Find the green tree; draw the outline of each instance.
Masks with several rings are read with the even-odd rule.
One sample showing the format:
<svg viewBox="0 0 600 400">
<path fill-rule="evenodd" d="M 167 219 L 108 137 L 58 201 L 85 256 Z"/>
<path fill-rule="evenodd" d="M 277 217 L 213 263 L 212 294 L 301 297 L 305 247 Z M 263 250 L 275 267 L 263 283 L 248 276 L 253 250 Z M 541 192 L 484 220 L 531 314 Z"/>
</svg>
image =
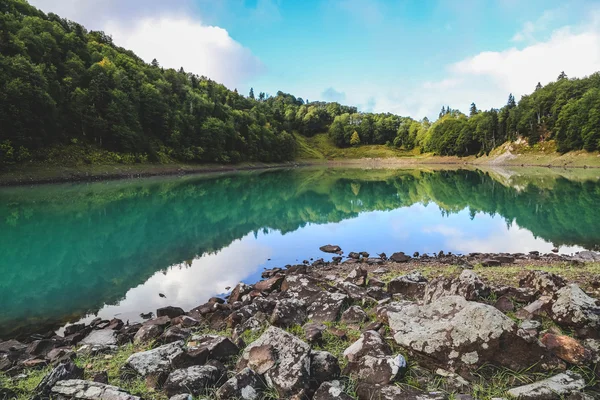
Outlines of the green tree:
<svg viewBox="0 0 600 400">
<path fill-rule="evenodd" d="M 357 131 L 354 131 L 352 134 L 350 141 L 350 143 L 352 146 L 356 146 L 360 145 L 361 141 L 360 137 Z"/>
</svg>

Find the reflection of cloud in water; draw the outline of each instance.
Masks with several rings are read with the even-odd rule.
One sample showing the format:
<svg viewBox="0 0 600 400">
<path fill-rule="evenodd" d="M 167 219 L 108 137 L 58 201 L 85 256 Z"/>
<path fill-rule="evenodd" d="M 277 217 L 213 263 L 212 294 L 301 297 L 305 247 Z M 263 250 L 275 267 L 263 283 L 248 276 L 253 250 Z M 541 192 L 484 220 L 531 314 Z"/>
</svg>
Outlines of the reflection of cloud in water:
<svg viewBox="0 0 600 400">
<path fill-rule="evenodd" d="M 271 255 L 272 249 L 259 243 L 248 235 L 240 240 L 235 241 L 219 252 L 194 259 L 189 267 L 185 264 L 172 266 L 165 272 L 157 272 L 143 284 L 129 290 L 125 298 L 117 305 L 106 306 L 98 313 L 99 317 L 110 319 L 116 316 L 124 320 L 139 320 L 139 311 L 154 312 L 158 308 L 170 305 L 182 307 L 186 311 L 205 302 L 208 298 L 218 293 L 224 293 L 227 286 L 232 287 L 254 273 L 260 264 L 260 260 L 267 260 Z M 84 320 L 89 321 L 96 316 L 89 316 Z M 158 293 L 163 293 L 167 298 L 161 298 Z"/>
<path fill-rule="evenodd" d="M 484 229 L 473 231 L 472 227 L 467 224 L 460 227 L 441 224 L 423 227 L 422 232 L 429 234 L 438 234 L 444 237 L 444 243 L 443 247 L 455 252 L 462 253 L 477 252 L 488 253 L 500 252 L 513 253 L 534 251 L 549 252 L 553 249 L 554 245 L 540 238 L 536 238 L 529 230 L 521 228 L 513 221 L 509 228 L 502 218 L 490 216 L 480 213 L 474 217 L 480 221 Z M 568 254 L 584 250 L 581 246 L 562 246 L 559 253 Z"/>
</svg>

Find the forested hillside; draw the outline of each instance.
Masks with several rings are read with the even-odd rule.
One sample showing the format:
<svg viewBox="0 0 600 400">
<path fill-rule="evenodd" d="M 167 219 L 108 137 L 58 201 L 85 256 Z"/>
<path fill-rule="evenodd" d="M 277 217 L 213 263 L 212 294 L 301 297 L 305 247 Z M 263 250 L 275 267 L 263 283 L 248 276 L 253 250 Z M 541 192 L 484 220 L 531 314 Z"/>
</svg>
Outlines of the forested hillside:
<svg viewBox="0 0 600 400">
<path fill-rule="evenodd" d="M 543 87 L 539 83 L 534 91 L 517 102 L 512 94 L 503 108 L 481 111 L 473 104 L 468 115 L 448 107 L 443 108 L 433 124 L 426 118 L 420 121 L 391 114 L 359 113 L 356 108 L 333 103 L 310 102 L 279 91 L 274 97 L 264 93 L 243 95 L 207 78 L 186 71 L 162 68 L 157 60 L 147 64 L 132 52 L 115 45 L 108 34 L 86 30 L 83 26 L 51 13 L 47 15 L 22 0 L 3 0 L 0 4 L 0 163 L 16 163 L 30 160 L 43 161 L 54 148 L 90 148 L 103 150 L 121 162 L 169 161 L 223 163 L 246 161 L 276 162 L 294 159 L 296 152 L 296 134 L 309 136 L 327 131 L 331 140 L 337 147 L 382 144 L 410 150 L 417 147 L 422 151 L 442 155 L 478 155 L 486 153 L 508 140 L 524 137 L 531 143 L 554 139 L 560 152 L 581 149 L 592 151 L 600 148 L 600 73 L 581 79 L 570 79 L 563 73 L 553 82 Z"/>
</svg>

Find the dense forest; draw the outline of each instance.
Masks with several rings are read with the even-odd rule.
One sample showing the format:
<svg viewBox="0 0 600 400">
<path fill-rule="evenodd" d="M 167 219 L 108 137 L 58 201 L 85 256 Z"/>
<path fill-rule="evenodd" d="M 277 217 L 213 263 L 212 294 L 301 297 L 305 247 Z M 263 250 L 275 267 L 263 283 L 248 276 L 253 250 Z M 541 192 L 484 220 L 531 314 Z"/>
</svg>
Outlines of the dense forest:
<svg viewBox="0 0 600 400">
<path fill-rule="evenodd" d="M 554 139 L 560 152 L 581 149 L 592 151 L 600 148 L 600 73 L 581 79 L 570 79 L 562 72 L 556 81 L 544 86 L 538 84 L 530 95 L 523 96 L 518 103 L 511 94 L 503 108 L 481 111 L 472 103 L 469 115 L 444 106 L 435 122 L 387 114 L 361 113 L 355 108 L 334 103 L 310 102 L 279 91 L 274 97 L 264 93 L 243 95 L 209 79 L 186 71 L 162 68 L 157 60 L 147 64 L 132 52 L 115 45 L 110 36 L 102 32 L 88 31 L 81 25 L 52 14 L 45 14 L 23 0 L 5 0 L 0 3 L 0 164 L 45 159 L 51 149 L 78 146 L 105 150 L 120 162 L 168 161 L 233 163 L 243 161 L 285 161 L 295 158 L 297 144 L 296 135 L 311 135 L 327 132 L 337 147 L 379 144 L 411 150 L 415 148 L 441 155 L 482 155 L 508 140 L 524 137 L 531 143 Z"/>
</svg>

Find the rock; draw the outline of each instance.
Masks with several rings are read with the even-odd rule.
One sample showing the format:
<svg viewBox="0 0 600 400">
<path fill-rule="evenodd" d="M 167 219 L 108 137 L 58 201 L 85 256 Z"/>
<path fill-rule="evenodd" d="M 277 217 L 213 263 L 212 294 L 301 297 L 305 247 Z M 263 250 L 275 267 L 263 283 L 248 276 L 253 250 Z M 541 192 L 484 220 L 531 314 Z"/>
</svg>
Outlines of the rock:
<svg viewBox="0 0 600 400">
<path fill-rule="evenodd" d="M 368 317 L 365 311 L 359 306 L 351 306 L 345 311 L 343 313 L 341 317 L 341 322 L 348 324 L 355 324 L 359 325 L 368 320 Z"/>
<path fill-rule="evenodd" d="M 463 297 L 468 300 L 477 300 L 489 296 L 490 292 L 490 288 L 471 270 L 463 270 L 459 277 L 455 279 L 438 278 L 432 281 L 427 285 L 424 296 L 424 301 L 428 303 L 440 298 L 440 297 L 458 295 Z"/>
<path fill-rule="evenodd" d="M 190 328 L 196 326 L 200 324 L 200 321 L 196 319 L 186 315 L 185 315 L 174 318 L 172 321 L 172 325 L 176 325 L 180 326 L 184 328 Z"/>
<path fill-rule="evenodd" d="M 335 245 L 325 245 L 320 247 L 320 250 L 327 253 L 337 253 L 341 252 L 341 248 L 339 246 Z"/>
<path fill-rule="evenodd" d="M 162 334 L 163 330 L 162 326 L 151 324 L 147 324 L 149 325 L 144 325 L 138 330 L 133 339 L 134 343 L 143 343 L 151 341 L 157 339 Z"/>
<path fill-rule="evenodd" d="M 160 337 L 160 341 L 163 343 L 170 343 L 178 341 L 185 341 L 191 334 L 190 330 L 183 328 L 179 326 L 172 326 L 165 331 Z"/>
<path fill-rule="evenodd" d="M 397 252 L 395 253 L 394 253 L 388 258 L 392 261 L 399 263 L 403 263 L 407 262 L 412 258 L 403 252 Z"/>
<path fill-rule="evenodd" d="M 393 294 L 400 294 L 408 298 L 421 298 L 425 291 L 428 280 L 422 275 L 420 271 L 413 271 L 412 273 L 395 278 L 388 283 L 388 293 Z"/>
<path fill-rule="evenodd" d="M 180 394 L 170 397 L 169 400 L 193 400 L 193 398 L 191 394 L 187 393 L 182 393 L 184 394 Z"/>
<path fill-rule="evenodd" d="M 36 340 L 30 343 L 27 349 L 27 353 L 32 356 L 38 356 L 45 357 L 51 350 L 55 348 L 57 344 L 55 340 L 49 339 L 43 339 L 41 340 Z"/>
<path fill-rule="evenodd" d="M 367 277 L 368 274 L 367 270 L 360 266 L 358 266 L 349 273 L 345 280 L 354 284 L 358 286 L 364 286 L 366 285 Z"/>
<path fill-rule="evenodd" d="M 81 344 L 107 346 L 117 346 L 117 332 L 110 330 L 94 330 L 80 342 Z"/>
<path fill-rule="evenodd" d="M 371 272 L 374 274 L 380 275 L 388 273 L 390 271 L 386 268 L 381 267 L 379 268 L 378 268 Z"/>
<path fill-rule="evenodd" d="M 592 338 L 597 338 L 599 333 L 600 323 L 600 308 L 595 300 L 583 292 L 577 284 L 572 284 L 562 288 L 555 293 L 551 310 L 552 318 L 559 326 L 574 329 L 581 336 L 586 336 Z"/>
<path fill-rule="evenodd" d="M 86 327 L 85 323 L 80 323 L 71 325 L 65 327 L 64 332 L 64 336 L 67 336 L 72 335 L 85 329 Z"/>
<path fill-rule="evenodd" d="M 274 276 L 266 280 L 262 281 L 259 282 L 254 285 L 254 289 L 261 291 L 270 292 L 274 291 L 275 290 L 279 290 L 279 289 L 284 278 L 283 276 Z"/>
<path fill-rule="evenodd" d="M 287 298 L 300 300 L 305 302 L 310 303 L 318 299 L 325 290 L 320 286 L 328 287 L 327 282 L 307 275 L 287 275 L 281 285 L 281 292 L 283 292 Z"/>
<path fill-rule="evenodd" d="M 523 278 L 519 281 L 519 286 L 532 288 L 545 295 L 551 295 L 566 285 L 566 281 L 560 276 L 546 272 L 537 270 L 535 271 L 531 271 Z"/>
<path fill-rule="evenodd" d="M 357 361 L 364 356 L 369 355 L 376 357 L 381 357 L 390 356 L 392 353 L 391 349 L 388 344 L 384 341 L 378 333 L 374 331 L 367 331 L 362 333 L 359 339 L 346 349 L 343 354 L 346 359 L 351 362 Z"/>
<path fill-rule="evenodd" d="M 333 327 L 328 327 L 327 330 L 327 332 L 339 339 L 343 341 L 347 340 L 347 331 Z"/>
<path fill-rule="evenodd" d="M 263 370 L 265 375 L 268 385 L 276 389 L 281 397 L 291 396 L 309 388 L 310 380 L 310 346 L 287 332 L 272 326 L 267 329 L 258 339 L 246 347 L 238 363 L 238 370 L 249 367 L 259 373 L 254 365 L 261 356 L 264 360 L 266 351 L 256 352 L 255 348 L 272 348 L 271 357 L 275 359 L 274 363 Z"/>
<path fill-rule="evenodd" d="M 379 301 L 380 300 L 386 299 L 391 297 L 391 295 L 381 287 L 369 287 L 366 292 L 368 297 Z M 366 300 L 368 299 L 363 299 Z"/>
<path fill-rule="evenodd" d="M 311 352 L 310 363 L 310 372 L 312 379 L 320 384 L 320 383 L 338 378 L 341 372 L 337 358 L 330 353 L 325 351 L 315 351 L 317 350 Z"/>
<path fill-rule="evenodd" d="M 586 339 L 582 342 L 586 349 L 587 349 L 591 352 L 592 358 L 591 362 L 596 363 L 600 363 L 600 340 L 594 339 Z"/>
<path fill-rule="evenodd" d="M 382 385 L 364 384 L 358 384 L 357 391 L 358 399 L 361 400 L 447 400 L 447 396 L 445 394 L 438 392 L 424 392 L 420 390 L 392 385 Z"/>
<path fill-rule="evenodd" d="M 484 267 L 494 267 L 499 266 L 502 264 L 499 260 L 495 259 L 483 259 L 485 260 L 481 261 L 481 265 Z"/>
<path fill-rule="evenodd" d="M 305 338 L 307 342 L 312 344 L 315 343 L 319 343 L 322 339 L 322 333 L 328 328 L 324 324 L 314 323 L 307 323 L 303 327 L 305 334 Z"/>
<path fill-rule="evenodd" d="M 75 352 L 68 347 L 60 347 L 52 350 L 46 355 L 46 359 L 52 363 L 67 362 L 75 357 Z"/>
<path fill-rule="evenodd" d="M 48 398 L 51 392 L 51 390 L 59 381 L 75 379 L 83 379 L 83 370 L 77 366 L 72 362 L 67 363 L 61 364 L 56 367 L 44 377 L 34 390 L 37 396 L 44 398 Z"/>
<path fill-rule="evenodd" d="M 520 327 L 522 329 L 526 331 L 533 331 L 537 332 L 542 326 L 541 322 L 534 320 L 525 320 L 521 322 Z"/>
<path fill-rule="evenodd" d="M 535 364 L 539 367 L 555 361 L 535 338 L 524 338 L 519 335 L 519 330 L 514 322 L 494 307 L 485 304 L 470 302 L 459 296 L 450 296 L 441 298 L 430 304 L 421 306 L 410 302 L 396 303 L 393 309 L 387 309 L 389 324 L 397 343 L 432 362 L 436 366 L 452 370 L 459 368 L 470 369 L 486 363 L 490 363 L 513 369 L 527 368 Z"/>
<path fill-rule="evenodd" d="M 577 340 L 565 335 L 555 335 L 547 332 L 542 338 L 541 341 L 550 351 L 563 360 L 569 363 L 577 365 L 583 365 L 589 362 L 592 356 L 591 352 L 578 342 Z"/>
<path fill-rule="evenodd" d="M 107 371 L 104 371 L 93 374 L 91 381 L 99 383 L 107 384 L 109 383 L 109 379 Z"/>
<path fill-rule="evenodd" d="M 251 369 L 249 368 L 245 368 L 242 370 L 220 387 L 216 393 L 218 399 L 223 400 L 256 400 L 260 399 L 261 393 L 264 389 L 264 383 L 260 376 Z"/>
<path fill-rule="evenodd" d="M 350 282 L 341 282 L 337 287 L 345 292 L 352 300 L 356 301 L 360 301 L 365 298 L 367 294 L 365 289 L 354 284 Z"/>
<path fill-rule="evenodd" d="M 334 322 L 338 320 L 341 311 L 345 304 L 349 303 L 349 298 L 347 295 L 340 293 L 336 293 L 322 292 L 321 295 L 310 304 L 308 308 L 308 318 L 315 322 Z"/>
<path fill-rule="evenodd" d="M 355 259 L 357 260 L 360 259 L 360 254 L 355 252 L 352 252 L 348 253 L 348 258 Z"/>
<path fill-rule="evenodd" d="M 513 303 L 510 298 L 506 296 L 502 296 L 494 303 L 494 307 L 503 312 L 504 313 L 510 312 L 514 311 L 515 308 Z"/>
<path fill-rule="evenodd" d="M 169 397 L 177 394 L 188 393 L 197 396 L 205 393 L 207 389 L 215 387 L 223 377 L 223 371 L 218 367 L 211 365 L 205 365 L 201 366 L 193 366 L 183 369 L 177 369 L 170 373 L 162 388 Z"/>
<path fill-rule="evenodd" d="M 402 377 L 406 371 L 407 365 L 406 361 L 402 355 L 382 357 L 375 356 L 368 354 L 361 357 L 356 361 L 350 361 L 344 370 L 344 375 L 348 375 L 357 380 L 369 384 L 379 384 L 386 385 L 391 383 Z"/>
<path fill-rule="evenodd" d="M 523 303 L 530 303 L 536 298 L 537 292 L 534 288 L 516 288 L 508 286 L 494 287 L 493 290 L 497 297 L 507 297 L 512 300 L 516 302 Z"/>
<path fill-rule="evenodd" d="M 370 265 L 379 265 L 384 263 L 384 260 L 381 258 L 368 258 L 364 260 L 363 261 Z"/>
<path fill-rule="evenodd" d="M 568 370 L 567 372 L 559 374 L 547 379 L 530 384 L 510 389 L 507 394 L 519 400 L 558 400 L 573 393 L 581 391 L 585 386 L 585 381 L 581 376 Z"/>
<path fill-rule="evenodd" d="M 538 299 L 524 307 L 515 314 L 517 318 L 524 320 L 534 319 L 539 316 L 546 313 L 549 309 L 552 298 L 549 296 L 541 296 Z"/>
<path fill-rule="evenodd" d="M 313 400 L 352 400 L 353 398 L 345 392 L 341 382 L 337 381 L 323 382 L 313 397 Z"/>
<path fill-rule="evenodd" d="M 270 322 L 272 325 L 284 328 L 290 327 L 296 325 L 301 325 L 308 319 L 305 302 L 302 300 L 292 298 L 290 299 L 283 299 L 278 301 L 270 317 Z"/>
<path fill-rule="evenodd" d="M 228 303 L 231 304 L 242 300 L 242 297 L 249 293 L 253 290 L 252 287 L 241 282 L 236 285 L 236 286 L 232 291 L 228 299 Z"/>
<path fill-rule="evenodd" d="M 117 387 L 90 381 L 80 380 L 64 380 L 58 382 L 52 389 L 52 397 L 59 399 L 103 400 L 140 400 L 139 397 L 131 395 Z"/>
<path fill-rule="evenodd" d="M 201 335 L 199 336 L 193 336 L 188 346 L 188 352 L 195 351 L 200 351 L 205 348 L 208 352 L 208 358 L 225 362 L 230 358 L 237 355 L 239 352 L 239 347 L 228 338 L 223 336 L 213 335 Z"/>
<path fill-rule="evenodd" d="M 146 351 L 133 354 L 127 359 L 125 366 L 139 375 L 145 378 L 147 383 L 151 388 L 161 384 L 167 376 L 169 372 L 173 369 L 176 362 L 184 357 L 183 342 L 174 342 Z"/>
<path fill-rule="evenodd" d="M 172 319 L 185 314 L 184 310 L 183 309 L 179 307 L 167 306 L 168 307 L 163 307 L 158 309 L 156 313 L 157 317 L 161 317 L 166 316 Z"/>
<path fill-rule="evenodd" d="M 386 286 L 385 282 L 375 278 L 369 278 L 367 285 L 370 287 L 378 287 L 382 288 Z"/>
</svg>

